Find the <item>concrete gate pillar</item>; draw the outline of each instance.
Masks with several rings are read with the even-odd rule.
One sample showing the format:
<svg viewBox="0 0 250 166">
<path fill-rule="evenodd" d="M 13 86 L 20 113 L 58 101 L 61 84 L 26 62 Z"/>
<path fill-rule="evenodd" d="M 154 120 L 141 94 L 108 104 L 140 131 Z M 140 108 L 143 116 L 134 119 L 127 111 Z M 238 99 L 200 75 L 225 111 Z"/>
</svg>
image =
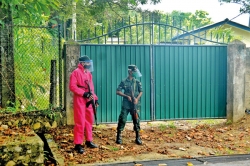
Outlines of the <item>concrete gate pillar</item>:
<svg viewBox="0 0 250 166">
<path fill-rule="evenodd" d="M 227 69 L 227 120 L 230 120 L 231 122 L 235 122 L 244 116 L 245 112 L 245 103 L 244 105 L 245 97 L 245 79 L 244 81 L 245 75 L 245 70 L 246 50 L 246 45 L 240 41 L 236 40 L 231 43 L 229 43 L 228 48 Z"/>
<path fill-rule="evenodd" d="M 250 48 L 246 48 L 246 53 L 245 68 L 245 108 L 248 110 L 250 110 Z"/>
<path fill-rule="evenodd" d="M 71 91 L 70 93 L 69 86 L 69 78 L 72 71 L 77 68 L 78 62 L 78 60 L 80 56 L 80 46 L 76 43 L 72 41 L 71 42 L 64 45 L 64 55 L 66 55 L 65 58 L 65 72 L 64 70 L 65 76 L 64 75 L 65 79 L 64 85 L 65 91 L 65 105 L 67 121 L 67 125 L 74 125 L 74 120 L 73 115 L 74 117 L 73 110 L 73 95 Z"/>
</svg>

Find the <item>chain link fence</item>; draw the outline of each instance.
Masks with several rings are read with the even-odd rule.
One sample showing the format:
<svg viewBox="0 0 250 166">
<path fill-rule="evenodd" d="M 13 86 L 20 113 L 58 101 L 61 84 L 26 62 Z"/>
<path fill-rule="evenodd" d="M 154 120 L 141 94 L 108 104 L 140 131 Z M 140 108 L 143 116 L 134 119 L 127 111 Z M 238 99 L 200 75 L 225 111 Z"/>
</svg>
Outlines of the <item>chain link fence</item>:
<svg viewBox="0 0 250 166">
<path fill-rule="evenodd" d="M 12 29 L 13 37 L 6 40 L 6 36 L 0 35 L 0 41 L 8 41 L 8 43 L 2 44 L 3 50 L 7 50 L 3 48 L 13 45 L 14 59 L 14 71 L 9 70 L 7 71 L 12 73 L 14 80 L 14 88 L 15 104 L 14 102 L 15 108 L 13 109 L 19 109 L 27 111 L 42 110 L 50 108 L 58 108 L 62 106 L 62 69 L 61 46 L 60 27 L 42 27 L 20 26 L 13 26 Z M 4 53 L 1 54 L 1 59 L 3 59 Z M 4 78 L 2 78 L 0 83 L 4 82 Z M 2 69 L 1 71 L 2 73 L 7 72 Z M 4 29 L 2 29 L 2 34 L 3 34 Z M 3 67 L 3 60 L 1 64 Z"/>
</svg>

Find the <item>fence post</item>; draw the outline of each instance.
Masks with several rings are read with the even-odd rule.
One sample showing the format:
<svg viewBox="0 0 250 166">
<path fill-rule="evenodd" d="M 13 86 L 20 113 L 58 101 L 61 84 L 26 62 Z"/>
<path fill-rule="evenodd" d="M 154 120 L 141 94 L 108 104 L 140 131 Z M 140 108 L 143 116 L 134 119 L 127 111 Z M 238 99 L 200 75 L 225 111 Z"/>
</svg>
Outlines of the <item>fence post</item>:
<svg viewBox="0 0 250 166">
<path fill-rule="evenodd" d="M 50 106 L 48 107 L 53 108 L 55 108 L 56 104 L 56 91 L 57 81 L 57 77 L 56 72 L 57 74 L 56 67 L 56 60 L 51 60 L 51 71 L 50 75 L 51 73 L 50 78 Z"/>
<path fill-rule="evenodd" d="M 59 58 L 58 57 L 59 65 L 59 106 L 62 107 L 63 103 L 62 104 L 63 93 L 62 95 L 63 89 L 62 83 L 63 85 L 62 78 L 62 58 L 63 60 L 62 53 L 62 45 L 61 30 L 61 26 L 59 23 L 58 28 L 58 44 Z"/>
<path fill-rule="evenodd" d="M 246 45 L 240 41 L 236 40 L 231 43 L 229 43 L 228 48 L 227 69 L 227 120 L 233 122 L 235 122 L 244 116 L 245 112 L 245 107 L 244 103 L 245 91 L 244 83 L 245 73 L 245 69 L 246 49 Z"/>
</svg>

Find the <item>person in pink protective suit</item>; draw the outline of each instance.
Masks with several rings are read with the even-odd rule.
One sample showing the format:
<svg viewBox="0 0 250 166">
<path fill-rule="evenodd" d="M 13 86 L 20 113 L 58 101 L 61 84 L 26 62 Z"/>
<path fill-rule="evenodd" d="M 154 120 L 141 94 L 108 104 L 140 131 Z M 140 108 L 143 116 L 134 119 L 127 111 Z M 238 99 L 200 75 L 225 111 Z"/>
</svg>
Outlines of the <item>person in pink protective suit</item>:
<svg viewBox="0 0 250 166">
<path fill-rule="evenodd" d="M 92 61 L 88 56 L 84 55 L 84 56 L 79 58 L 79 63 L 77 68 L 71 73 L 70 78 L 69 88 L 72 93 L 73 91 L 73 98 L 74 120 L 74 140 L 75 148 L 74 148 L 77 152 L 81 154 L 84 153 L 84 148 L 83 150 L 82 144 L 85 136 L 86 143 L 85 141 L 86 146 L 90 148 L 97 148 L 97 144 L 96 146 L 92 141 L 93 141 L 92 132 L 92 125 L 94 121 L 94 114 L 93 110 L 92 105 L 86 106 L 86 103 L 91 100 L 94 100 L 97 107 L 99 105 L 98 100 L 98 98 L 94 91 L 94 87 L 91 73 L 93 70 L 93 65 Z M 89 86 L 91 91 L 89 91 L 88 85 Z"/>
</svg>

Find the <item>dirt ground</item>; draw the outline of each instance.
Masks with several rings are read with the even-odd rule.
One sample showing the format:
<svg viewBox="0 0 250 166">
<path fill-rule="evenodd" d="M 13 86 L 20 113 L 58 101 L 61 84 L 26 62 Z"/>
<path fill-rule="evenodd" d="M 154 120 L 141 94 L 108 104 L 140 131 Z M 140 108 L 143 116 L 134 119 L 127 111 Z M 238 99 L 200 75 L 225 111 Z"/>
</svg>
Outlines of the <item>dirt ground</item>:
<svg viewBox="0 0 250 166">
<path fill-rule="evenodd" d="M 250 154 L 250 115 L 246 114 L 242 119 L 237 122 L 232 124 L 224 119 L 211 120 L 190 120 L 172 121 L 150 122 L 142 122 L 140 132 L 143 143 L 142 145 L 137 145 L 134 143 L 135 139 L 135 135 L 132 124 L 128 123 L 122 134 L 123 144 L 119 145 L 115 143 L 116 135 L 116 124 L 111 124 L 99 125 L 94 127 L 94 143 L 98 145 L 100 148 L 93 149 L 85 148 L 85 154 L 77 154 L 73 149 L 73 126 L 65 126 L 51 131 L 51 134 L 58 145 L 61 155 L 64 156 L 65 165 L 69 165 L 86 164 L 90 165 L 96 163 L 122 162 L 146 160 L 150 160 L 180 158 L 189 158 L 221 155 L 244 154 Z"/>
</svg>

